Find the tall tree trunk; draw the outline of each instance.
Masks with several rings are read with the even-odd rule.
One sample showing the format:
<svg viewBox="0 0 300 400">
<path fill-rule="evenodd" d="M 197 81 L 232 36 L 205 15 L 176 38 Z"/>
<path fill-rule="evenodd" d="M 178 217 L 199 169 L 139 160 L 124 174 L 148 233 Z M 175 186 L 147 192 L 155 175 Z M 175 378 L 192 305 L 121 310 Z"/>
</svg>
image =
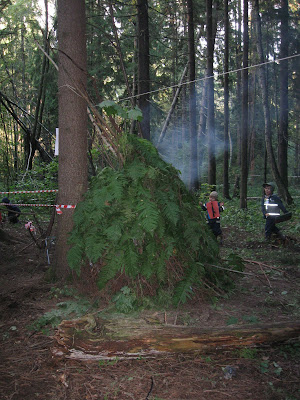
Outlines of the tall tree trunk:
<svg viewBox="0 0 300 400">
<path fill-rule="evenodd" d="M 58 176 L 59 184 L 59 204 L 68 205 L 76 205 L 82 198 L 87 189 L 87 103 L 85 99 L 86 93 L 86 70 L 87 66 L 86 53 L 85 20 L 85 0 L 58 0 L 58 34 L 59 56 L 59 70 L 58 75 L 59 99 L 59 172 Z M 68 234 L 73 226 L 72 216 L 74 209 L 63 209 L 63 213 L 58 218 L 57 262 L 56 273 L 59 278 L 66 278 L 69 273 L 67 259 L 68 243 L 67 245 Z"/>
<path fill-rule="evenodd" d="M 279 189 L 280 193 L 282 193 L 285 201 L 289 204 L 293 202 L 292 198 L 282 180 L 280 176 L 275 157 L 272 145 L 272 135 L 270 114 L 269 107 L 269 102 L 268 95 L 265 72 L 265 66 L 261 65 L 259 71 L 260 75 L 260 81 L 262 93 L 262 99 L 264 112 L 265 126 L 265 135 L 266 149 L 269 161 L 271 164 L 271 168 L 273 176 L 276 182 Z M 264 59 L 262 43 L 261 22 L 259 12 L 259 0 L 255 0 L 256 27 L 257 31 L 257 51 L 259 55 L 260 61 L 262 65 L 264 63 Z"/>
<path fill-rule="evenodd" d="M 207 93 L 208 83 L 207 74 L 203 82 L 201 98 L 200 107 L 199 105 L 200 113 L 199 120 L 197 137 L 198 149 L 198 171 L 200 183 L 202 181 L 203 171 L 203 167 L 202 169 L 203 164 L 204 150 L 206 143 L 206 138 L 207 110 Z"/>
<path fill-rule="evenodd" d="M 122 51 L 118 34 L 118 31 L 115 23 L 114 12 L 112 2 L 111 0 L 109 2 L 109 7 L 112 24 L 113 32 L 114 32 L 115 44 L 116 49 L 119 56 L 121 66 L 126 86 L 127 90 L 128 96 L 130 96 L 130 100 L 133 107 L 134 107 L 134 100 L 132 96 L 132 92 L 130 87 L 127 73 L 124 61 L 124 59 Z"/>
<path fill-rule="evenodd" d="M 278 144 L 278 166 L 280 175 L 284 185 L 288 187 L 288 112 L 288 61 L 287 59 L 280 62 L 280 114 L 279 121 Z M 289 19 L 288 0 L 281 0 L 281 37 L 280 58 L 284 58 L 288 57 L 289 51 Z M 279 192 L 281 196 L 284 193 Z"/>
<path fill-rule="evenodd" d="M 224 43 L 224 78 L 224 154 L 223 177 L 223 195 L 226 199 L 230 198 L 229 191 L 229 144 L 229 77 L 228 73 L 229 55 L 229 25 L 228 4 L 228 0 L 224 0 L 224 22 L 225 28 Z"/>
<path fill-rule="evenodd" d="M 247 189 L 248 167 L 248 100 L 248 51 L 249 47 L 248 24 L 248 0 L 244 0 L 243 21 L 243 60 L 242 83 L 242 121 L 241 144 L 241 174 L 240 197 L 240 208 L 244 209 L 247 208 Z"/>
<path fill-rule="evenodd" d="M 143 115 L 143 119 L 141 123 L 141 127 L 142 133 L 143 138 L 150 140 L 150 105 L 149 101 L 150 83 L 150 72 L 149 67 L 150 63 L 149 44 L 149 37 L 148 14 L 148 0 L 137 0 L 138 22 L 138 95 L 139 93 L 138 102 L 139 107 L 142 111 Z"/>
<path fill-rule="evenodd" d="M 215 147 L 215 129 L 214 106 L 214 88 L 213 65 L 214 42 L 213 35 L 213 23 L 212 4 L 212 0 L 206 0 L 206 11 L 207 33 L 207 71 L 208 87 L 207 98 L 208 100 L 207 104 L 208 108 L 207 113 L 207 125 L 208 147 L 208 183 L 211 185 L 216 185 L 216 170 Z"/>
<path fill-rule="evenodd" d="M 236 47 L 236 68 L 238 69 L 237 74 L 236 94 L 237 100 L 237 130 L 236 134 L 237 140 L 237 165 L 240 166 L 241 164 L 241 129 L 242 123 L 241 118 L 242 112 L 241 114 L 242 94 L 242 75 L 241 71 L 242 63 L 242 43 L 241 45 L 242 37 L 241 39 L 242 26 L 241 0 L 238 0 L 237 19 L 237 35 L 236 42 L 237 40 Z"/>
<path fill-rule="evenodd" d="M 250 106 L 249 113 L 249 139 L 250 137 L 249 144 L 249 167 L 250 171 L 251 181 L 252 183 L 254 180 L 255 164 L 255 153 L 256 135 L 256 131 L 257 127 L 255 126 L 256 106 L 255 108 L 256 103 L 255 98 L 256 100 L 256 69 L 251 71 L 250 78 L 250 85 L 251 89 L 249 97 Z"/>
<path fill-rule="evenodd" d="M 189 121 L 190 143 L 190 168 L 189 185 L 189 189 L 198 189 L 199 185 L 198 180 L 197 155 L 197 135 L 196 112 L 196 99 L 195 80 L 196 76 L 195 67 L 195 50 L 194 27 L 193 4 L 193 0 L 187 0 L 187 7 L 188 29 L 188 43 L 189 65 Z"/>
<path fill-rule="evenodd" d="M 201 100 L 199 108 L 200 112 L 199 118 L 197 138 L 198 150 L 198 170 L 199 180 L 201 180 L 203 173 L 203 167 L 204 149 L 207 145 L 207 122 L 208 100 L 208 84 L 209 78 L 208 80 L 207 69 L 206 73 L 202 88 Z M 217 30 L 217 24 L 213 19 L 213 48 L 215 45 L 215 41 Z"/>
</svg>

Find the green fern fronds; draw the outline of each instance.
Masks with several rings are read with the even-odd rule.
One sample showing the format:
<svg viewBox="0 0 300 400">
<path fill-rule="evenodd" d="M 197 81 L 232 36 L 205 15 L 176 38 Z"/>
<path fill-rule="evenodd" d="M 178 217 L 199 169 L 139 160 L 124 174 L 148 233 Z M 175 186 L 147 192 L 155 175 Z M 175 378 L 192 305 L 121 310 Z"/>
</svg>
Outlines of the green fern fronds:
<svg viewBox="0 0 300 400">
<path fill-rule="evenodd" d="M 68 263 L 71 269 L 76 270 L 74 271 L 78 274 L 76 275 L 80 275 L 81 264 L 84 257 L 84 250 L 82 246 L 82 245 L 77 244 L 72 247 L 71 248 L 68 253 L 67 258 Z"/>
<path fill-rule="evenodd" d="M 74 227 L 70 237 L 71 248 L 68 257 L 70 267 L 79 273 L 82 265 L 91 262 L 97 266 L 99 273 L 97 284 L 100 290 L 104 289 L 108 283 L 112 289 L 115 277 L 124 279 L 133 291 L 137 288 L 137 282 L 148 289 L 153 286 L 152 293 L 156 292 L 157 284 L 161 290 L 172 291 L 177 284 L 176 296 L 177 302 L 184 302 L 193 294 L 189 288 L 208 275 L 208 270 L 197 267 L 197 262 L 211 262 L 213 258 L 218 258 L 218 246 L 207 226 L 204 218 L 197 204 L 197 198 L 186 189 L 176 169 L 162 160 L 152 143 L 129 134 L 123 143 L 127 142 L 123 169 L 104 168 L 93 179 L 84 200 L 76 209 L 74 215 Z M 140 288 L 138 293 L 142 293 L 144 289 Z"/>
<path fill-rule="evenodd" d="M 151 201 L 146 202 L 142 200 L 139 204 L 137 208 L 137 212 L 139 213 L 138 220 L 141 225 L 145 231 L 153 235 L 156 228 L 158 224 L 159 218 L 159 211 L 157 208 L 155 203 Z"/>
<path fill-rule="evenodd" d="M 193 293 L 193 286 L 196 282 L 198 286 L 199 284 L 198 278 L 199 276 L 200 270 L 197 264 L 195 263 L 190 266 L 190 270 L 184 279 L 180 281 L 177 285 L 175 289 L 174 296 L 174 304 L 177 305 L 185 303 L 186 301 L 192 297 Z"/>
<path fill-rule="evenodd" d="M 114 258 L 107 258 L 106 263 L 101 269 L 98 276 L 97 285 L 99 289 L 100 290 L 105 289 L 104 288 L 108 282 L 114 278 L 125 266 L 124 256 L 123 252 L 118 252 L 120 253 L 116 254 Z"/>
</svg>

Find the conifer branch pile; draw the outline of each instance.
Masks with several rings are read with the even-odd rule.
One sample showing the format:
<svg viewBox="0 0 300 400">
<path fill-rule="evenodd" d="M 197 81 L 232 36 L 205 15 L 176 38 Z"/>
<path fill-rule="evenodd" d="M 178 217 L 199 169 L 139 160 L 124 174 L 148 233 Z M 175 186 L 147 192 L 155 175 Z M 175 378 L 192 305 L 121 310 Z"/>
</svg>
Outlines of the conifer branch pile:
<svg viewBox="0 0 300 400">
<path fill-rule="evenodd" d="M 108 166 L 102 169 L 93 179 L 83 202 L 77 206 L 74 215 L 74 228 L 70 236 L 71 248 L 68 255 L 69 266 L 79 274 L 82 267 L 88 265 L 97 273 L 97 284 L 100 291 L 109 290 L 112 295 L 120 289 L 120 284 L 130 288 L 138 296 L 157 296 L 160 290 L 168 291 L 173 298 L 175 304 L 184 303 L 203 282 L 211 281 L 218 284 L 223 274 L 217 270 L 210 270 L 206 265 L 218 259 L 218 246 L 206 224 L 203 214 L 197 205 L 197 198 L 188 191 L 179 176 L 179 172 L 171 165 L 162 160 L 154 146 L 149 141 L 116 130 L 108 129 L 108 124 L 100 114 L 93 112 L 93 118 L 105 140 L 102 141 L 107 153 Z M 114 163 L 113 158 L 119 161 Z"/>
</svg>

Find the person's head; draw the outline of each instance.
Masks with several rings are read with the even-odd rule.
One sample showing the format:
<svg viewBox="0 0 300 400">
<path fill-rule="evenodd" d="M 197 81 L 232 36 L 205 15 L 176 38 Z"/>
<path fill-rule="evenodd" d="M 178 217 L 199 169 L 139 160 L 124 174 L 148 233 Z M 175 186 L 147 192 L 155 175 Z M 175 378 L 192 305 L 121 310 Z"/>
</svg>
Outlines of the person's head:
<svg viewBox="0 0 300 400">
<path fill-rule="evenodd" d="M 273 193 L 275 189 L 275 184 L 272 182 L 267 182 L 269 183 L 265 183 L 262 185 L 264 189 L 264 191 L 267 196 L 273 194 Z"/>
<path fill-rule="evenodd" d="M 212 201 L 216 201 L 218 198 L 218 193 L 216 191 L 212 191 L 209 196 L 209 200 Z"/>
<path fill-rule="evenodd" d="M 2 203 L 6 203 L 9 204 L 10 202 L 10 200 L 6 197 L 2 199 Z"/>
</svg>

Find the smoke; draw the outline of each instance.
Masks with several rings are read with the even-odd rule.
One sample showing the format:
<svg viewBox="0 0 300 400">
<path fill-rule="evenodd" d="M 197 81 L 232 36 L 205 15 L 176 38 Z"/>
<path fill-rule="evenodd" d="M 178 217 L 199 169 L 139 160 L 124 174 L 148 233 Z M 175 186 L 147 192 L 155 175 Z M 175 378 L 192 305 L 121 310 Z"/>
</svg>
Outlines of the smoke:
<svg viewBox="0 0 300 400">
<path fill-rule="evenodd" d="M 199 178 L 203 181 L 207 178 L 208 160 L 207 133 L 198 137 L 197 146 L 198 148 L 196 160 L 191 160 L 191 153 L 189 133 L 189 127 L 178 121 L 177 125 L 170 125 L 163 140 L 158 145 L 156 142 L 160 134 L 158 130 L 152 135 L 154 144 L 163 160 L 173 165 L 176 169 L 180 171 L 180 176 L 185 185 L 189 185 L 190 177 L 197 173 Z M 216 159 L 222 155 L 224 150 L 223 138 L 215 135 L 214 152 Z M 193 171 L 191 171 L 191 166 L 195 165 L 197 162 L 197 168 Z"/>
</svg>

